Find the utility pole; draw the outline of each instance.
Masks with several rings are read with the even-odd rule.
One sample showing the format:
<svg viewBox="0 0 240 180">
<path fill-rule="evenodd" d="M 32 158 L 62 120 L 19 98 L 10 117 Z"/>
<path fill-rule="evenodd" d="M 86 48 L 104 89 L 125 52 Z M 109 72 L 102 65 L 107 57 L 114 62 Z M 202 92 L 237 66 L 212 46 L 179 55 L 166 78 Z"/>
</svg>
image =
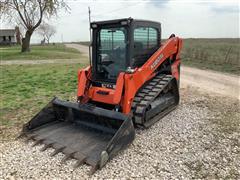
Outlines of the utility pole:
<svg viewBox="0 0 240 180">
<path fill-rule="evenodd" d="M 90 26 L 91 20 L 91 12 L 90 7 L 88 7 L 88 11 L 89 19 L 89 26 L 90 38 L 90 42 L 91 40 L 91 24 Z"/>
<path fill-rule="evenodd" d="M 90 39 L 89 50 L 89 62 L 91 67 L 91 47 L 92 41 L 91 28 L 91 11 L 89 6 L 88 8 L 89 22 L 89 31 L 90 35 L 89 33 L 90 37 L 89 35 Z"/>
</svg>

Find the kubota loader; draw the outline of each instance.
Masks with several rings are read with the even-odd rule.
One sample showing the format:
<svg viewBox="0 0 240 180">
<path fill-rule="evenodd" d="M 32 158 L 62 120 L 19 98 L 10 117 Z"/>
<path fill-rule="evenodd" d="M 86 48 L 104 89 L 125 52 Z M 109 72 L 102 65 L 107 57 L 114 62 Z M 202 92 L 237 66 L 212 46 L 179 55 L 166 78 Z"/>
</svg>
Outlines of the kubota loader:
<svg viewBox="0 0 240 180">
<path fill-rule="evenodd" d="M 110 159 L 134 140 L 136 126 L 137 127 L 147 128 L 175 108 L 179 102 L 180 53 L 182 45 L 182 40 L 173 34 L 163 43 L 161 43 L 161 24 L 157 22 L 137 20 L 130 18 L 96 22 L 90 23 L 92 35 L 91 50 L 91 61 L 88 67 L 78 71 L 78 83 L 77 98 L 76 102 L 63 101 L 57 98 L 54 99 L 28 122 L 23 127 L 21 136 L 25 136 L 28 140 L 33 140 L 36 142 L 32 145 L 44 144 L 42 151 L 50 147 L 55 149 L 52 156 L 60 152 L 65 153 L 64 163 L 68 158 L 73 158 L 77 160 L 75 168 L 84 163 L 92 166 L 92 173 L 99 168 L 102 168 L 107 162 Z"/>
</svg>

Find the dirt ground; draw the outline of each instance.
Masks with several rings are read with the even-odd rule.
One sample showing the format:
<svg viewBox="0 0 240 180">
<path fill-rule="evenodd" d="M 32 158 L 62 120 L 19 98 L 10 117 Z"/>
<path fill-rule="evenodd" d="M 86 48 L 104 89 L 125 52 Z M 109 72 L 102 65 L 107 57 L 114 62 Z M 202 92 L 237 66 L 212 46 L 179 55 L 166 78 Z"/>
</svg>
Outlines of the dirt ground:
<svg viewBox="0 0 240 180">
<path fill-rule="evenodd" d="M 240 100 L 240 77 L 235 75 L 233 75 L 207 70 L 201 70 L 196 68 L 188 67 L 183 66 L 181 70 L 181 84 L 183 87 L 188 86 L 192 86 L 197 87 L 200 91 L 212 93 L 215 95 L 224 95 L 230 97 L 235 98 Z"/>
</svg>

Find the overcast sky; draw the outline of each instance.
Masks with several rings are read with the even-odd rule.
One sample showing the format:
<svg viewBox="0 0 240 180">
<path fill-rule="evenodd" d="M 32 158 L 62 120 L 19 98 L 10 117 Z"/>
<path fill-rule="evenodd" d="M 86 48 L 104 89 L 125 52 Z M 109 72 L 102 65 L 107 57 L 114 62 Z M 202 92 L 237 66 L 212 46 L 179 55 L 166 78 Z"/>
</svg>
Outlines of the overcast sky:
<svg viewBox="0 0 240 180">
<path fill-rule="evenodd" d="M 167 0 L 163 1 L 157 0 L 143 0 L 145 1 L 137 0 L 133 1 L 105 0 L 67 0 L 68 3 L 71 9 L 70 13 L 61 12 L 58 18 L 52 19 L 50 23 L 57 27 L 57 33 L 52 40 L 57 41 L 82 41 L 89 40 L 88 21 L 88 6 L 90 6 L 92 13 L 92 20 L 94 21 L 130 17 L 134 18 L 158 21 L 162 23 L 162 35 L 164 39 L 172 33 L 184 38 L 223 38 L 227 37 L 231 38 L 240 37 L 239 32 L 239 0 Z M 39 42 L 41 38 L 35 35 L 32 39 L 35 42 Z"/>
</svg>

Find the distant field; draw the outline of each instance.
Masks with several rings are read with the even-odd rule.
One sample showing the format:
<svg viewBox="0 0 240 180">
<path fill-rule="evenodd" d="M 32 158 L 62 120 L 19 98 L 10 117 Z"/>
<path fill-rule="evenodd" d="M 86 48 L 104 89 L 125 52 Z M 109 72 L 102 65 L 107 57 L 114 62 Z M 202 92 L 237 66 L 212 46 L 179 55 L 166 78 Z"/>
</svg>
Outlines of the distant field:
<svg viewBox="0 0 240 180">
<path fill-rule="evenodd" d="M 219 71 L 236 74 L 240 75 L 240 39 L 229 39 L 225 38 L 221 39 L 219 38 L 217 39 L 183 39 L 183 49 L 181 54 L 182 56 L 182 61 L 183 65 L 191 66 L 203 69 L 209 69 Z M 84 41 L 86 42 L 78 42 L 81 44 L 85 45 L 89 45 L 89 42 Z"/>
<path fill-rule="evenodd" d="M 88 46 L 90 45 L 90 42 L 88 41 L 83 41 L 79 42 L 71 42 L 74 43 L 83 45 Z"/>
<path fill-rule="evenodd" d="M 209 69 L 230 73 L 236 74 L 240 75 L 240 53 L 239 55 L 240 47 L 240 39 L 184 39 L 183 43 L 182 60 L 183 64 L 185 65 L 192 66 L 205 69 Z"/>
<path fill-rule="evenodd" d="M 47 45 L 43 46 L 37 45 L 32 45 L 31 48 L 31 52 L 29 53 L 21 53 L 21 47 L 19 46 L 11 46 L 7 47 L 3 46 L 0 46 L 0 60 L 38 60 L 57 59 L 78 59 L 80 58 L 80 54 L 78 50 L 72 48 L 64 47 L 66 46 L 61 44 L 58 44 L 54 45 Z"/>
</svg>

